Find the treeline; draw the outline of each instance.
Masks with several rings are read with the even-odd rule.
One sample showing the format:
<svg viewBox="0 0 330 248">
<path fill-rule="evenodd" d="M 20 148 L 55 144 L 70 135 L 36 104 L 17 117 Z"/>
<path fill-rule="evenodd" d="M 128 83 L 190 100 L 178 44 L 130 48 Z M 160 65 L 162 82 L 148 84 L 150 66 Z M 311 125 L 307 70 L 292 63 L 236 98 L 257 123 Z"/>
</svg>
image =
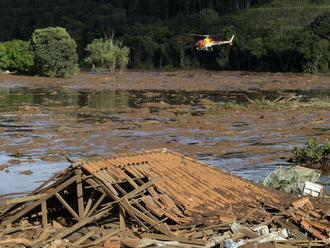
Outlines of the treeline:
<svg viewBox="0 0 330 248">
<path fill-rule="evenodd" d="M 59 26 L 65 28 L 76 42 L 80 66 L 86 66 L 87 45 L 92 43 L 94 39 L 106 37 L 113 34 L 116 40 L 121 40 L 130 50 L 129 68 L 160 68 L 164 69 L 179 68 L 202 68 L 228 70 L 287 71 L 328 71 L 330 62 L 329 46 L 330 14 L 325 10 L 316 18 L 312 16 L 309 24 L 302 27 L 289 27 L 292 29 L 283 29 L 285 22 L 285 18 L 275 18 L 271 26 L 255 15 L 247 21 L 245 14 L 248 9 L 265 4 L 270 8 L 273 1 L 267 0 L 130 0 L 0 0 L 0 43 L 16 39 L 28 41 L 34 29 Z M 186 33 L 217 34 L 216 39 L 226 39 L 235 34 L 234 46 L 230 47 L 224 46 L 218 48 L 211 52 L 199 52 L 195 50 L 193 45 L 196 41 L 196 37 L 185 35 Z M 311 4 L 326 4 L 328 0 L 307 0 Z"/>
</svg>

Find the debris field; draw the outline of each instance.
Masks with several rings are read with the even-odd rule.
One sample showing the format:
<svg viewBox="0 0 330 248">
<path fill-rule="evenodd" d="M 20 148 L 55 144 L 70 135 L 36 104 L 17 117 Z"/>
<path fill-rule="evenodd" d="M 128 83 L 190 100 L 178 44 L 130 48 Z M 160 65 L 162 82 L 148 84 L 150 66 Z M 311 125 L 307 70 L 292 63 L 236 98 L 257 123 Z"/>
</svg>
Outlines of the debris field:
<svg viewBox="0 0 330 248">
<path fill-rule="evenodd" d="M 27 196 L 10 199 L 5 202 L 4 211 L 0 212 L 0 247 L 156 247 L 224 247 L 228 248 L 241 247 L 329 247 L 330 239 L 330 221 L 329 198 L 302 197 L 269 189 L 215 167 L 167 149 L 153 149 L 144 151 L 101 157 L 95 157 L 71 161 L 71 166 L 56 174 L 37 188 Z"/>
</svg>

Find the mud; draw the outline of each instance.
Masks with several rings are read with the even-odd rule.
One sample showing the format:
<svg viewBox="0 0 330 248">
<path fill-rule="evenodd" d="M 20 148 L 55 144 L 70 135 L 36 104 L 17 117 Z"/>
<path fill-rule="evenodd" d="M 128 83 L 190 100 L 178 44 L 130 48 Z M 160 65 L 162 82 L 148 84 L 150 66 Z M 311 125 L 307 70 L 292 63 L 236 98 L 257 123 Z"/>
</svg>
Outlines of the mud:
<svg viewBox="0 0 330 248">
<path fill-rule="evenodd" d="M 265 97 L 272 99 L 282 96 L 291 96 L 302 95 L 303 99 L 330 95 L 330 75 L 281 74 L 261 73 L 193 71 L 167 72 L 128 71 L 113 76 L 106 74 L 83 73 L 64 79 L 58 79 L 0 74 L 0 194 L 31 190 L 54 173 L 68 166 L 64 152 L 72 159 L 98 155 L 103 155 L 161 147 L 165 147 L 225 169 L 257 182 L 278 166 L 290 167 L 288 160 L 294 147 L 302 145 L 311 137 L 320 143 L 330 136 L 330 108 L 292 107 L 277 110 L 267 109 L 249 110 L 242 108 L 225 110 L 218 108 L 219 104 L 230 102 L 246 105 L 247 99 Z M 330 185 L 330 176 L 324 174 L 320 181 L 326 185 Z"/>
<path fill-rule="evenodd" d="M 107 73 L 82 72 L 72 76 L 63 79 L 32 76 L 17 76 L 9 74 L 0 74 L 0 87 L 5 88 L 30 87 L 34 88 L 47 87 L 49 86 L 82 89 L 143 89 L 191 90 L 195 91 L 206 90 L 225 90 L 229 91 L 238 90 L 253 90 L 257 89 L 262 90 L 296 90 L 329 89 L 329 74 L 277 73 L 266 73 L 244 72 L 237 71 L 231 72 L 197 71 L 198 70 L 184 71 L 158 72 L 156 71 L 136 71 L 131 70 L 111 75 Z"/>
</svg>

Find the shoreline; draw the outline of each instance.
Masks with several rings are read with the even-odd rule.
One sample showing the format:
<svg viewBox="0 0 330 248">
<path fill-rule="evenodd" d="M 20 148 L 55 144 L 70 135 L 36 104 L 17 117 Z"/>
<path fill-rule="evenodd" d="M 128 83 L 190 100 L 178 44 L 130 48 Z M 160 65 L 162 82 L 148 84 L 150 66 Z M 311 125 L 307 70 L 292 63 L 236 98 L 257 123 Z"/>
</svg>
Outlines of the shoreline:
<svg viewBox="0 0 330 248">
<path fill-rule="evenodd" d="M 107 89 L 111 90 L 115 89 L 148 90 L 146 89 L 173 90 L 187 90 L 191 91 L 206 90 L 221 90 L 225 91 L 248 90 L 257 90 L 266 91 L 279 90 L 283 91 L 298 90 L 330 90 L 330 74 L 277 73 L 236 71 L 223 71 L 219 72 L 215 71 L 197 70 L 184 70 L 163 72 L 157 71 L 135 70 L 127 70 L 113 75 L 109 73 L 98 74 L 84 71 L 66 78 L 54 78 L 35 76 L 29 76 L 0 73 L 0 89 L 18 87 L 23 87 L 36 88 L 53 86 L 56 87 L 67 87 L 71 88 L 103 90 Z"/>
</svg>

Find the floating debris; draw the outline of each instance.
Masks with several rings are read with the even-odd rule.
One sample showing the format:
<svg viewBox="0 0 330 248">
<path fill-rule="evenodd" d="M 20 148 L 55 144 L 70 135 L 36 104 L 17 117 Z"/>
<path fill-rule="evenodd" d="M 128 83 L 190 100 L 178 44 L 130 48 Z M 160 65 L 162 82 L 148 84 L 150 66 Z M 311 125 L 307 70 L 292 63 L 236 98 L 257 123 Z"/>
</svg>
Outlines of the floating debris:
<svg viewBox="0 0 330 248">
<path fill-rule="evenodd" d="M 318 196 L 322 191 L 322 187 L 315 186 L 315 182 L 317 181 L 321 174 L 320 171 L 304 167 L 299 166 L 295 166 L 287 170 L 286 170 L 281 167 L 276 169 L 272 172 L 263 180 L 262 184 L 273 188 L 281 191 L 298 194 L 310 194 L 314 196 Z M 311 190 L 307 188 L 312 187 L 313 184 L 314 186 Z M 319 188 L 318 190 L 315 188 Z"/>
</svg>

